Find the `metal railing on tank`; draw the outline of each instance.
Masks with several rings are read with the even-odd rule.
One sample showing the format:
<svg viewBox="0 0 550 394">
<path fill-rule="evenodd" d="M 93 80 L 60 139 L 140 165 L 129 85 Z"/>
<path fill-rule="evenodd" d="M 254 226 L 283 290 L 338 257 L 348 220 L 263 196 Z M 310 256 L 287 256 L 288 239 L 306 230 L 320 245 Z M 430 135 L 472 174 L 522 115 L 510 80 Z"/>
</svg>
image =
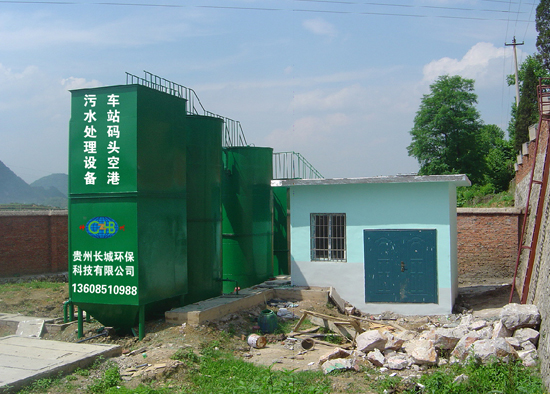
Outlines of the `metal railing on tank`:
<svg viewBox="0 0 550 394">
<path fill-rule="evenodd" d="M 222 146 L 227 147 L 248 146 L 245 135 L 240 122 L 211 112 L 206 110 L 202 104 L 198 96 L 194 90 L 151 73 L 144 70 L 144 78 L 126 72 L 126 84 L 138 84 L 182 98 L 187 100 L 187 113 L 191 115 L 200 115 L 216 117 L 224 120 L 224 131 L 222 139 Z"/>
<path fill-rule="evenodd" d="M 319 171 L 314 168 L 312 164 L 307 161 L 300 153 L 290 151 L 288 152 L 281 152 L 273 153 L 273 179 L 322 179 L 324 178 Z"/>
</svg>

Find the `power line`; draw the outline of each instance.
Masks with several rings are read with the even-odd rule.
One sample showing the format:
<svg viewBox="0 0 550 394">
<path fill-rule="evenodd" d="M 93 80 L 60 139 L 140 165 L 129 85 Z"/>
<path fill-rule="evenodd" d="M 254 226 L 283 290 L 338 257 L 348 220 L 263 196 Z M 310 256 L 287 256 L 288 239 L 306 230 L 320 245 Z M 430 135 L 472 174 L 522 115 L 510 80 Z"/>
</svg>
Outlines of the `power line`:
<svg viewBox="0 0 550 394">
<path fill-rule="evenodd" d="M 357 11 L 324 10 L 314 9 L 279 8 L 257 7 L 224 6 L 210 5 L 187 5 L 171 4 L 137 3 L 103 2 L 93 2 L 89 3 L 85 2 L 63 1 L 31 1 L 25 0 L 21 1 L 9 0 L 0 0 L 0 4 L 43 5 L 88 5 L 138 7 L 177 8 L 201 8 L 231 10 L 262 11 L 272 12 L 279 11 L 303 12 L 335 14 L 372 15 L 377 16 L 392 16 L 418 18 L 431 18 L 484 21 L 509 21 L 509 19 L 482 17 L 454 16 L 452 15 L 435 15 L 385 12 Z M 338 4 L 349 4 L 349 2 L 329 0 Z M 399 6 L 406 7 L 406 5 L 388 4 L 383 4 L 386 6 Z M 321 2 L 321 0 L 295 0 L 298 1 Z M 494 10 L 494 12 L 500 12 L 511 13 L 510 11 Z M 529 23 L 529 20 L 521 20 L 517 19 L 517 22 L 524 22 Z M 438 8 L 434 6 L 418 6 L 426 8 Z M 452 11 L 457 11 L 451 7 L 443 8 Z M 373 5 L 376 3 L 360 3 L 366 5 Z M 482 11 L 480 10 L 470 9 L 473 11 Z M 383 5 L 380 2 L 376 5 Z"/>
<path fill-rule="evenodd" d="M 434 6 L 426 5 L 421 5 L 399 4 L 386 3 L 368 2 L 353 2 L 349 1 L 327 0 L 294 0 L 302 2 L 323 3 L 334 4 L 357 5 L 365 5 L 382 6 L 391 7 L 414 8 L 439 9 L 447 10 L 468 11 L 491 12 L 509 13 L 512 12 L 508 10 L 486 9 L 467 8 L 461 7 Z"/>
</svg>

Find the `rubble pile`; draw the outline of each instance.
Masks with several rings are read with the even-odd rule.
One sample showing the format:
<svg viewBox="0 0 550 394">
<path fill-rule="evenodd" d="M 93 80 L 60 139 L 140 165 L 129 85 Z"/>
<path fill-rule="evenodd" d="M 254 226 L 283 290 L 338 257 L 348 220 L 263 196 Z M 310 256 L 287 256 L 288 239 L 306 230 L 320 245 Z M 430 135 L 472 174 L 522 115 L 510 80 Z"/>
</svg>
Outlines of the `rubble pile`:
<svg viewBox="0 0 550 394">
<path fill-rule="evenodd" d="M 355 339 L 355 349 L 349 350 L 337 348 L 319 358 L 319 364 L 326 374 L 335 369 L 357 369 L 358 363 L 366 361 L 376 367 L 396 371 L 408 369 L 419 370 L 431 365 L 441 365 L 464 361 L 472 357 L 485 364 L 496 358 L 502 360 L 520 359 L 525 366 L 535 366 L 537 358 L 538 328 L 542 319 L 536 306 L 532 305 L 508 304 L 501 309 L 500 315 L 491 319 L 475 319 L 472 314 L 458 315 L 454 322 L 442 324 L 430 323 L 421 331 L 407 330 L 370 329 L 357 335 Z"/>
</svg>

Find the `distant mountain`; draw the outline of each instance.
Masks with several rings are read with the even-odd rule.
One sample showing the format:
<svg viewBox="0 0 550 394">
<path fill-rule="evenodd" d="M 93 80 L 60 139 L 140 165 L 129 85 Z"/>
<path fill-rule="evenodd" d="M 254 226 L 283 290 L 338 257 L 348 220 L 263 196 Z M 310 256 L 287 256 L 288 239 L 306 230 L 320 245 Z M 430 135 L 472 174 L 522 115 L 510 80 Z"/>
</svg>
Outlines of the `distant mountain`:
<svg viewBox="0 0 550 394">
<path fill-rule="evenodd" d="M 54 188 L 56 189 L 66 197 L 68 196 L 68 174 L 55 173 L 57 174 L 52 174 L 41 178 L 35 181 L 30 184 L 31 187 L 41 187 L 45 189 Z"/>
<path fill-rule="evenodd" d="M 65 193 L 62 193 L 57 187 L 51 186 L 43 187 L 41 186 L 33 187 L 28 184 L 18 176 L 2 162 L 0 160 L 0 204 L 20 203 L 27 204 L 35 204 L 66 208 L 67 206 L 67 199 L 66 194 L 67 186 L 65 186 Z"/>
</svg>

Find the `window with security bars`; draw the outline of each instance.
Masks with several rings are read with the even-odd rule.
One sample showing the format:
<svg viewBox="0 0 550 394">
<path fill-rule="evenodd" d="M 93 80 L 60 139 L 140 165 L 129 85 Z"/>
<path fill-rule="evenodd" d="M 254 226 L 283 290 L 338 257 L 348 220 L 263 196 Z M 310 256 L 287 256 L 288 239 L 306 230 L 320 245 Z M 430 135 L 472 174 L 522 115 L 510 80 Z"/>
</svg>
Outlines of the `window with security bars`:
<svg viewBox="0 0 550 394">
<path fill-rule="evenodd" d="M 311 259 L 314 261 L 337 261 L 346 262 L 346 215 L 342 213 L 338 214 L 311 214 Z"/>
</svg>

